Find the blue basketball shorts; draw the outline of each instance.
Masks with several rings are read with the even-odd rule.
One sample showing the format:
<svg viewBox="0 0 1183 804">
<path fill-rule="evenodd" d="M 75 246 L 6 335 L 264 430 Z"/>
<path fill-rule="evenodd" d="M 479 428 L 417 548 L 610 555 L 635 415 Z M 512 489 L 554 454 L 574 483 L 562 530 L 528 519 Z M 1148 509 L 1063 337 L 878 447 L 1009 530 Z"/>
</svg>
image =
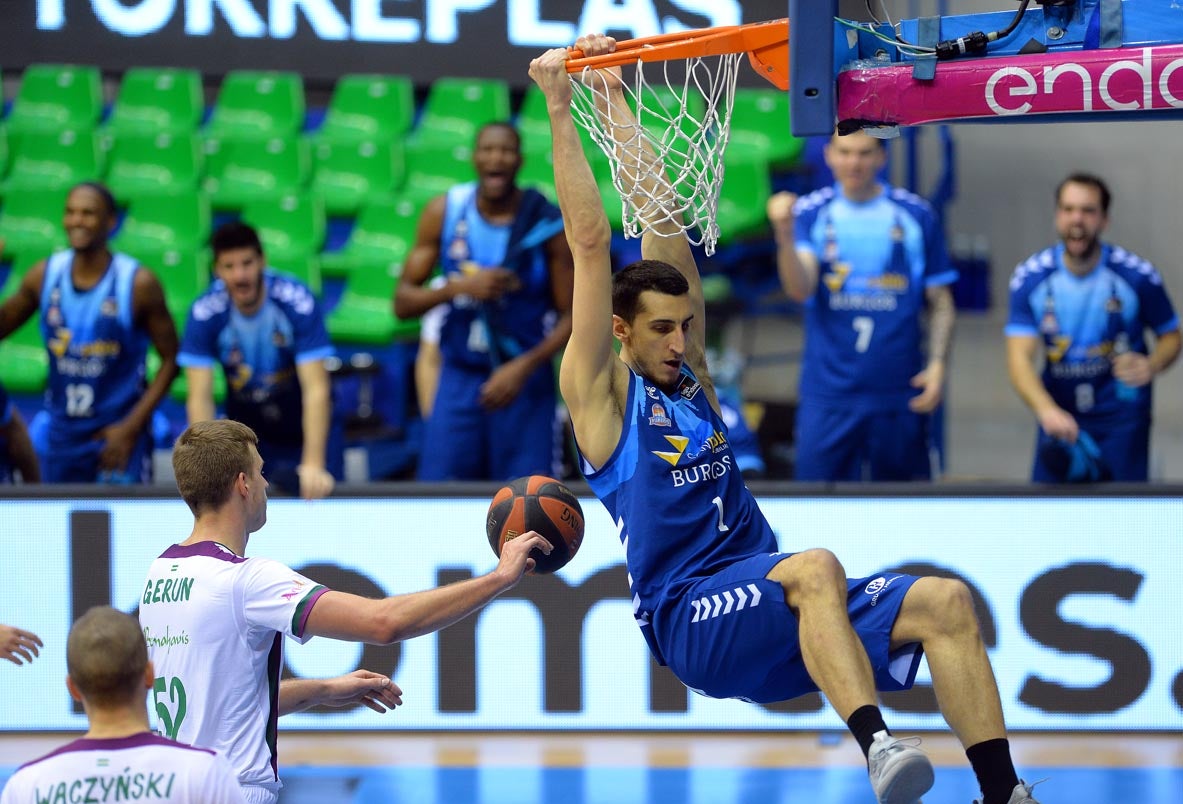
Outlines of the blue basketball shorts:
<svg viewBox="0 0 1183 804">
<path fill-rule="evenodd" d="M 39 454 L 43 483 L 98 483 L 119 485 L 132 484 L 142 484 L 151 482 L 153 443 L 149 435 L 144 433 L 136 441 L 124 470 L 104 471 L 99 469 L 99 458 L 105 442 L 97 440 L 84 440 L 68 448 L 49 449 Z"/>
<path fill-rule="evenodd" d="M 548 365 L 531 374 L 517 398 L 501 409 L 486 410 L 480 406 L 480 388 L 489 378 L 489 372 L 470 371 L 444 362 L 432 414 L 426 422 L 417 478 L 424 481 L 481 480 L 507 480 L 531 474 L 555 475 L 559 444 L 556 420 L 556 396 L 553 372 Z"/>
<path fill-rule="evenodd" d="M 929 428 L 930 417 L 905 410 L 868 411 L 804 400 L 797 409 L 795 436 L 797 445 L 795 479 L 802 481 L 914 481 L 931 479 L 931 468 Z"/>
<path fill-rule="evenodd" d="M 765 577 L 775 565 L 789 557 L 791 553 L 770 553 L 744 558 L 719 572 L 696 582 L 679 598 L 668 601 L 653 615 L 653 634 L 670 669 L 689 688 L 711 698 L 737 698 L 757 703 L 769 703 L 791 699 L 818 690 L 806 669 L 799 644 L 797 619 L 785 601 L 782 585 Z M 848 615 L 869 657 L 878 689 L 885 692 L 912 688 L 922 655 L 921 644 L 914 643 L 890 650 L 890 635 L 904 599 L 917 577 L 890 572 L 848 581 Z"/>
</svg>

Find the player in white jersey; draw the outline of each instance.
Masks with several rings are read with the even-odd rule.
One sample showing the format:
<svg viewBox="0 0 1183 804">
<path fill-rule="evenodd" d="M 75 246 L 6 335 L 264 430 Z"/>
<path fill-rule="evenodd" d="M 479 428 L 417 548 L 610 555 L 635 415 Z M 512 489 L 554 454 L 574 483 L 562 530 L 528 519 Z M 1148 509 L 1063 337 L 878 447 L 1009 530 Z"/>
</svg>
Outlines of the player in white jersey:
<svg viewBox="0 0 1183 804">
<path fill-rule="evenodd" d="M 82 702 L 90 724 L 86 735 L 18 769 L 0 794 L 2 804 L 54 801 L 118 801 L 147 800 L 188 804 L 240 804 L 246 800 L 228 763 L 211 750 L 184 745 L 151 733 L 145 708 L 145 690 L 153 687 L 155 675 L 137 619 L 109 607 L 93 607 L 73 625 L 67 643 L 67 687 L 72 697 Z"/>
<path fill-rule="evenodd" d="M 523 574 L 533 568 L 532 548 L 549 553 L 552 545 L 531 531 L 506 544 L 497 567 L 491 573 L 444 587 L 382 599 L 370 599 L 330 590 L 275 561 L 244 556 L 249 536 L 266 522 L 267 485 L 253 430 L 230 419 L 194 423 L 177 439 L 172 458 L 178 489 L 196 518 L 190 538 L 167 549 L 151 566 L 140 604 L 140 620 L 158 676 L 153 689 L 160 730 L 167 736 L 214 748 L 232 764 L 249 802 L 276 802 L 280 786 L 276 745 L 278 716 L 320 705 L 341 706 L 359 701 L 380 713 L 401 704 L 401 691 L 388 677 L 362 670 L 333 679 L 289 679 L 280 684 L 283 636 L 302 643 L 315 636 L 385 645 L 439 630 L 467 616 L 517 584 Z"/>
</svg>

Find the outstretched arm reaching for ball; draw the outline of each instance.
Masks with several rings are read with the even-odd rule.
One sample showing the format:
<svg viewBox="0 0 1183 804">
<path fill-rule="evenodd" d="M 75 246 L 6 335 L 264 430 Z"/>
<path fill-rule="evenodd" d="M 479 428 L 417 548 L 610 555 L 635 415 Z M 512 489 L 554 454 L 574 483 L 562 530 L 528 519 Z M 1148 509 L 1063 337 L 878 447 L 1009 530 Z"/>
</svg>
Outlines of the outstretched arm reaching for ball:
<svg viewBox="0 0 1183 804">
<path fill-rule="evenodd" d="M 342 592 L 328 591 L 316 600 L 306 622 L 304 634 L 372 644 L 390 644 L 437 631 L 458 621 L 483 607 L 501 594 L 517 585 L 523 575 L 534 568 L 535 562 L 529 553 L 535 548 L 548 555 L 553 546 L 536 532 L 530 531 L 504 545 L 497 567 L 485 575 L 433 589 L 380 599 L 371 599 Z"/>
</svg>

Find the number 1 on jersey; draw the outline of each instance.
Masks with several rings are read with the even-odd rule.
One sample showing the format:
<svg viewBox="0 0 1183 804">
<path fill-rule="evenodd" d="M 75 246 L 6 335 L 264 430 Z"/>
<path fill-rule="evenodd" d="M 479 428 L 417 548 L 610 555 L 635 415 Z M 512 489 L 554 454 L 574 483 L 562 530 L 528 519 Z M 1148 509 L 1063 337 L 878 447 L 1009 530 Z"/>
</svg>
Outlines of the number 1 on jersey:
<svg viewBox="0 0 1183 804">
<path fill-rule="evenodd" d="M 729 527 L 724 522 L 723 502 L 721 497 L 717 496 L 712 501 L 718 509 L 718 523 L 717 528 L 720 533 L 729 532 Z"/>
</svg>

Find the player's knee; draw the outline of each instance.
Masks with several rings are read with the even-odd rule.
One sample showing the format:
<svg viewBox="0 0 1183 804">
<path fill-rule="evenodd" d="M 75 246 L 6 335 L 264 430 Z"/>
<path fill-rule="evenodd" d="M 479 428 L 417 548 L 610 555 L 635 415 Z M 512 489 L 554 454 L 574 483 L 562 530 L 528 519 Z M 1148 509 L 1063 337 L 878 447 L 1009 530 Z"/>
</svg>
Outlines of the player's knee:
<svg viewBox="0 0 1183 804">
<path fill-rule="evenodd" d="M 977 633 L 979 627 L 974 607 L 973 597 L 967 585 L 960 580 L 943 578 L 929 578 L 929 607 L 940 630 L 952 634 Z"/>
<path fill-rule="evenodd" d="M 840 589 L 844 596 L 846 583 L 844 568 L 833 553 L 824 549 L 812 549 L 797 554 L 777 565 L 770 577 L 781 583 L 792 606 L 797 599 L 832 593 L 835 588 Z"/>
</svg>

